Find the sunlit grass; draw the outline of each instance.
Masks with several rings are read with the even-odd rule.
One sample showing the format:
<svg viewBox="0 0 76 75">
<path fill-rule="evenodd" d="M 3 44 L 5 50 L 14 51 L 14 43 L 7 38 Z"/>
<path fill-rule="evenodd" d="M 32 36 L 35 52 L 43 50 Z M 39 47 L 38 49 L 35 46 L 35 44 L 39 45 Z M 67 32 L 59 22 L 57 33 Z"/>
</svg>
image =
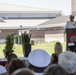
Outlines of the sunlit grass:
<svg viewBox="0 0 76 75">
<path fill-rule="evenodd" d="M 33 45 L 32 46 L 32 50 L 37 49 L 42 49 L 49 53 L 50 54 L 54 53 L 54 48 L 55 42 L 50 42 L 52 43 L 40 43 Z M 22 45 L 14 45 L 14 49 L 13 47 L 14 51 L 14 53 L 16 53 L 18 57 L 19 55 L 19 57 L 23 56 Z M 3 58 L 4 57 L 3 50 L 5 46 L 5 44 L 0 44 L 0 58 Z M 63 49 L 64 51 L 65 49 L 65 43 L 62 43 Z"/>
</svg>

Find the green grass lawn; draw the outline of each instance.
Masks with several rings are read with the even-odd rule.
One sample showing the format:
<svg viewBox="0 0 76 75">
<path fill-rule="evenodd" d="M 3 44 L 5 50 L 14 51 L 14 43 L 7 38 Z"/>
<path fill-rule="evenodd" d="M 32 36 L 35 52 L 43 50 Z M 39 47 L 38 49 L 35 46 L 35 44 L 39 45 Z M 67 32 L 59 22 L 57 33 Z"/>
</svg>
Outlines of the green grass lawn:
<svg viewBox="0 0 76 75">
<path fill-rule="evenodd" d="M 32 45 L 32 50 L 37 49 L 43 49 L 50 54 L 52 54 L 54 52 L 54 48 L 55 42 L 50 42 L 52 43 L 38 43 L 34 45 Z M 23 56 L 22 45 L 14 45 L 14 53 L 18 54 L 17 55 L 17 56 L 21 57 L 19 56 Z M 5 44 L 0 44 L 0 58 L 4 58 L 3 50 L 5 46 Z M 62 43 L 63 49 L 64 51 L 65 49 L 65 43 Z"/>
</svg>

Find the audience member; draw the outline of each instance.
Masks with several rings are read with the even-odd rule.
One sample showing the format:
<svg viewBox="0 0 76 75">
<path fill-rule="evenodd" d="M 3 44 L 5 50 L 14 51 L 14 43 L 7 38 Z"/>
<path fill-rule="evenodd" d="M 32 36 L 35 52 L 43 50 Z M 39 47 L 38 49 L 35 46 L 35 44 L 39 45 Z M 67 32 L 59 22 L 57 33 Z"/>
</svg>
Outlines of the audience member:
<svg viewBox="0 0 76 75">
<path fill-rule="evenodd" d="M 10 75 L 15 71 L 18 69 L 23 68 L 27 67 L 26 66 L 24 62 L 25 61 L 23 61 L 19 59 L 15 58 L 16 59 L 12 59 L 8 66 L 7 70 L 9 75 Z"/>
<path fill-rule="evenodd" d="M 11 75 L 34 75 L 34 72 L 31 70 L 27 68 L 22 68 L 20 69 L 19 69 L 12 73 L 14 74 Z"/>
<path fill-rule="evenodd" d="M 10 53 L 7 57 L 7 64 L 5 66 L 7 70 L 8 65 L 13 58 L 17 58 L 17 55 L 13 53 Z"/>
<path fill-rule="evenodd" d="M 1 65 L 0 66 L 0 75 L 7 72 L 5 67 Z"/>
<path fill-rule="evenodd" d="M 60 42 L 56 42 L 54 47 L 55 53 L 52 54 L 51 59 L 51 64 L 58 64 L 58 58 L 60 53 L 62 53 L 62 46 Z"/>
<path fill-rule="evenodd" d="M 68 51 L 70 51 L 75 52 L 75 44 L 73 43 L 68 43 Z"/>
<path fill-rule="evenodd" d="M 76 71 L 75 69 L 74 75 L 76 75 Z"/>
<path fill-rule="evenodd" d="M 37 50 L 33 50 L 32 53 L 31 51 L 28 57 L 29 63 L 30 63 L 32 68 L 31 68 L 35 73 L 35 75 L 42 75 L 44 70 L 50 63 L 50 55 L 45 51 L 41 49 L 35 49 Z"/>
<path fill-rule="evenodd" d="M 60 66 L 56 64 L 52 65 L 51 65 L 44 70 L 44 74 L 42 75 L 68 75 L 70 74 L 66 71 Z"/>
<path fill-rule="evenodd" d="M 73 75 L 74 71 L 75 73 L 76 67 L 76 53 L 70 51 L 66 51 L 64 52 L 59 55 L 58 64 L 62 66 L 70 75 Z"/>
<path fill-rule="evenodd" d="M 73 42 L 75 45 L 75 51 L 74 51 L 76 54 L 76 40 L 73 41 Z"/>
</svg>

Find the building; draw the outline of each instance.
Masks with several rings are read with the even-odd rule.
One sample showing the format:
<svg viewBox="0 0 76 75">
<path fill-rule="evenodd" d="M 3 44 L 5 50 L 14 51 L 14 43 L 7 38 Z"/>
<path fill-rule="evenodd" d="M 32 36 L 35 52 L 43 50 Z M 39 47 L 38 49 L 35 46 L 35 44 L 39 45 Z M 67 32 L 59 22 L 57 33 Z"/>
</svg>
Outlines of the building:
<svg viewBox="0 0 76 75">
<path fill-rule="evenodd" d="M 61 16 L 59 17 L 58 17 L 54 19 L 47 21 L 39 25 L 40 27 L 44 28 L 45 26 L 45 42 L 49 42 L 50 41 L 55 40 L 63 42 L 65 42 L 65 31 L 64 27 L 67 21 L 69 21 L 69 16 Z"/>
<path fill-rule="evenodd" d="M 56 40 L 64 42 L 66 41 L 65 38 L 66 40 L 64 25 L 65 27 L 66 22 L 69 21 L 69 16 L 61 16 L 56 18 L 55 18 L 47 21 L 39 25 L 40 27 L 45 28 L 45 42 L 50 42 L 48 41 Z M 72 11 L 71 14 L 75 15 L 75 22 L 76 20 L 76 0 L 71 0 L 71 7 Z"/>
<path fill-rule="evenodd" d="M 43 28 L 40 26 L 39 25 L 49 20 L 60 16 L 61 15 L 61 11 L 53 10 L 42 8 L 29 7 L 25 6 L 12 5 L 8 4 L 0 4 L 0 43 L 4 43 L 5 41 L 6 36 L 9 34 L 15 34 L 15 38 L 18 40 L 14 42 L 16 43 L 20 43 L 21 42 L 20 39 L 21 32 L 27 31 L 31 33 L 32 34 L 32 38 L 31 40 L 35 41 L 33 42 L 44 41 L 45 43 L 45 28 L 46 28 L 48 27 L 43 27 Z"/>
</svg>

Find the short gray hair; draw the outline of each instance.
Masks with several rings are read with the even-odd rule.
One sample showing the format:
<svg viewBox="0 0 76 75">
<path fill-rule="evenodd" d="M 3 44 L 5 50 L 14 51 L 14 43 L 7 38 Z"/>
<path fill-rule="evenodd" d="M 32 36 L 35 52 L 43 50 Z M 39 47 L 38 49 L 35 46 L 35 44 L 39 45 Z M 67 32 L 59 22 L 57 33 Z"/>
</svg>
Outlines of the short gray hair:
<svg viewBox="0 0 76 75">
<path fill-rule="evenodd" d="M 76 69 L 76 53 L 70 51 L 66 51 L 62 53 L 59 55 L 58 62 L 58 64 L 62 66 L 68 73 L 74 73 Z"/>
</svg>

